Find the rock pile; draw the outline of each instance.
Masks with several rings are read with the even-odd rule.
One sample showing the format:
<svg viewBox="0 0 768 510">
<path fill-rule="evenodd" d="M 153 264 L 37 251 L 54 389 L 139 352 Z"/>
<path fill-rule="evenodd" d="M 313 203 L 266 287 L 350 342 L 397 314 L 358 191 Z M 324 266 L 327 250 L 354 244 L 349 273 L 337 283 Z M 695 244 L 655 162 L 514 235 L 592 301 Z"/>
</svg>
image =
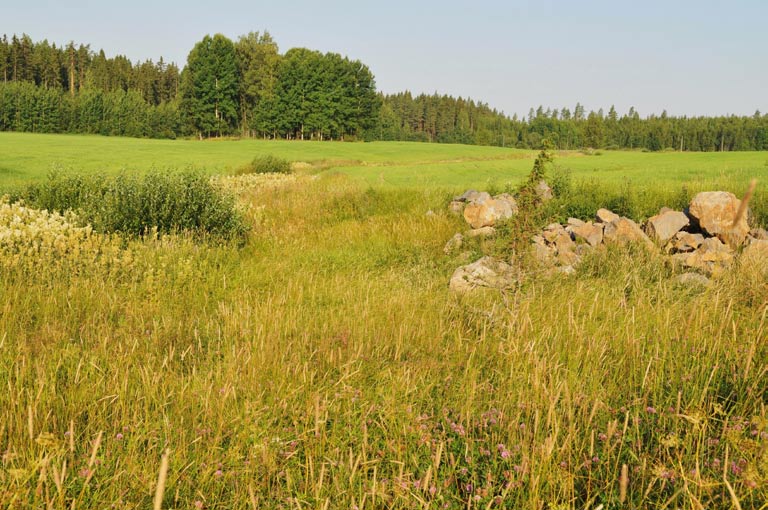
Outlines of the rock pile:
<svg viewBox="0 0 768 510">
<path fill-rule="evenodd" d="M 642 225 L 605 209 L 598 210 L 592 222 L 570 217 L 565 224 L 553 223 L 532 238 L 532 253 L 540 263 L 565 273 L 572 272 L 585 253 L 607 244 L 640 244 L 651 250 L 659 247 L 680 267 L 700 272 L 680 277 L 680 283 L 703 283 L 707 275 L 718 274 L 732 264 L 739 250 L 744 246 L 742 258 L 768 258 L 768 230 L 749 228 L 747 207 L 734 194 L 726 192 L 702 192 L 695 196 L 686 210 L 680 211 L 664 208 Z M 454 199 L 448 208 L 456 214 L 462 214 L 471 228 L 466 237 L 494 235 L 495 224 L 517 213 L 517 206 L 513 197 L 507 194 L 492 197 L 487 193 L 471 190 Z M 465 292 L 475 287 L 508 288 L 514 286 L 522 274 L 506 262 L 486 256 L 475 262 L 458 268 L 451 277 L 450 288 L 457 292 Z M 457 251 L 465 240 L 465 236 L 457 233 L 444 248 L 446 253 Z"/>
<path fill-rule="evenodd" d="M 708 274 L 719 273 L 733 262 L 737 249 L 764 236 L 762 229 L 749 229 L 746 210 L 740 211 L 742 202 L 731 193 L 723 192 L 701 192 L 694 197 L 688 209 L 679 212 L 665 207 L 656 215 L 650 218 L 642 227 L 629 218 L 621 217 L 605 209 L 598 210 L 594 222 L 585 222 L 571 217 L 565 225 L 556 224 L 547 226 L 542 233 L 533 238 L 533 253 L 540 262 L 558 265 L 564 272 L 569 272 L 587 249 L 609 243 L 638 243 L 653 248 L 658 245 L 677 263 L 684 267 L 699 270 Z"/>
<path fill-rule="evenodd" d="M 508 193 L 503 193 L 493 196 L 486 192 L 481 192 L 474 190 L 469 190 L 461 195 L 454 197 L 449 206 L 449 211 L 457 215 L 461 215 L 472 229 L 468 234 L 471 238 L 478 235 L 493 235 L 495 226 L 500 222 L 510 218 L 518 213 L 518 206 L 514 197 Z M 541 201 L 546 201 L 553 198 L 553 193 L 546 181 L 541 180 L 536 187 L 535 191 Z M 480 228 L 485 230 L 477 232 Z"/>
</svg>

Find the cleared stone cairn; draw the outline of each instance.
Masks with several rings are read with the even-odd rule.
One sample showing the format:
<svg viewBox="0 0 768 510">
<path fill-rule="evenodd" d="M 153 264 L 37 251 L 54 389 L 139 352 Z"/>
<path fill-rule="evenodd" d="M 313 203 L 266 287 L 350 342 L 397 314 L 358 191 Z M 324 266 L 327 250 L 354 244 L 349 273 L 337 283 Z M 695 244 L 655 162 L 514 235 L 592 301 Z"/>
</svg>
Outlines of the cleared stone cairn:
<svg viewBox="0 0 768 510">
<path fill-rule="evenodd" d="M 607 244 L 641 244 L 652 250 L 661 247 L 672 262 L 690 271 L 676 276 L 675 281 L 683 286 L 702 287 L 710 285 L 706 275 L 717 276 L 734 263 L 739 248 L 745 246 L 741 256 L 745 261 L 768 259 L 768 231 L 761 228 L 750 229 L 748 223 L 749 211 L 739 211 L 741 203 L 733 194 L 725 192 L 704 192 L 696 195 L 686 211 L 677 211 L 664 207 L 642 226 L 603 207 L 597 211 L 593 222 L 570 217 L 564 225 L 558 223 L 550 224 L 532 238 L 531 248 L 534 258 L 542 264 L 565 274 L 572 274 L 586 252 Z M 461 203 L 463 216 L 472 228 L 465 237 L 473 237 L 494 235 L 497 222 L 510 217 L 518 211 L 513 197 L 507 194 L 492 197 L 487 193 L 471 190 L 454 199 L 449 208 L 453 211 Z M 476 287 L 507 288 L 514 286 L 521 275 L 506 262 L 490 257 L 484 257 L 477 261 L 458 268 L 451 279 L 450 288 L 457 292 L 466 292 Z M 458 233 L 445 247 L 446 253 L 457 252 L 465 238 Z"/>
</svg>

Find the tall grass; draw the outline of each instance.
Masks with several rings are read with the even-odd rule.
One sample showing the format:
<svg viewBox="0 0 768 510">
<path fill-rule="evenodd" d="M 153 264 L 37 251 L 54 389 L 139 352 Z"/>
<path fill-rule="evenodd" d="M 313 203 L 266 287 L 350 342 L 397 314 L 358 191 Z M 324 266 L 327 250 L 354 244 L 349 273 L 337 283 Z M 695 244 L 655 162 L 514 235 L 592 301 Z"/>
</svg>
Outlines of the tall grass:
<svg viewBox="0 0 768 510">
<path fill-rule="evenodd" d="M 179 239 L 131 241 L 128 246 L 148 267 L 127 278 L 102 273 L 66 275 L 40 267 L 47 278 L 31 281 L 8 269 L 0 281 L 0 439 L 0 499 L 6 507 L 89 508 L 457 508 L 703 508 L 760 508 L 768 497 L 768 433 L 766 367 L 767 272 L 764 266 L 739 267 L 705 290 L 678 287 L 662 259 L 636 257 L 630 249 L 596 252 L 573 277 L 527 279 L 518 289 L 505 293 L 487 291 L 460 298 L 448 293 L 447 278 L 460 259 L 443 255 L 442 245 L 462 226 L 460 220 L 441 212 L 448 194 L 437 191 L 364 189 L 342 176 L 290 182 L 281 188 L 248 188 L 241 199 L 261 206 L 249 243 L 241 250 Z"/>
</svg>

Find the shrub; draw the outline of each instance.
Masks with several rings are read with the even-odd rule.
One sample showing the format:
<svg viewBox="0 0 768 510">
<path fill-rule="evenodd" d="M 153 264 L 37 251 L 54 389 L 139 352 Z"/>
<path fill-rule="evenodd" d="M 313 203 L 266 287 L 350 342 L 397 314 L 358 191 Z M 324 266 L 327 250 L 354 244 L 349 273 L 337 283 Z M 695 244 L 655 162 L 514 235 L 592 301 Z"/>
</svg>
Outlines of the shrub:
<svg viewBox="0 0 768 510">
<path fill-rule="evenodd" d="M 154 230 L 161 234 L 165 234 L 185 231 L 200 235 L 210 235 L 225 239 L 244 239 L 247 227 L 235 207 L 234 199 L 213 186 L 209 178 L 196 172 L 157 174 L 140 176 L 123 174 L 111 178 L 74 175 L 51 174 L 46 182 L 30 186 L 16 197 L 35 207 L 57 212 L 76 211 L 83 222 L 91 224 L 96 231 L 107 233 L 114 232 L 140 236 Z"/>
<path fill-rule="evenodd" d="M 260 174 L 273 173 L 288 174 L 292 173 L 291 161 L 269 154 L 255 157 L 250 164 L 243 167 L 236 173 L 241 174 L 246 174 L 253 173 Z"/>
<path fill-rule="evenodd" d="M 571 169 L 556 165 L 553 169 L 550 176 L 549 183 L 555 197 L 562 197 L 568 195 L 572 188 L 572 173 Z"/>
</svg>

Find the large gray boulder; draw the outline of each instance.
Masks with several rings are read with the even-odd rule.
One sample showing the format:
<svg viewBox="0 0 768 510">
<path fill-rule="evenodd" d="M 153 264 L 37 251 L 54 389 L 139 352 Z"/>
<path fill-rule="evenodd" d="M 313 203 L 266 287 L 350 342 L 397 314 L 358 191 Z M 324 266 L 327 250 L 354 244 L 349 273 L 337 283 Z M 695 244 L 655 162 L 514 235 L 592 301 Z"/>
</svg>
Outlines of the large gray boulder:
<svg viewBox="0 0 768 510">
<path fill-rule="evenodd" d="M 450 280 L 449 286 L 452 291 L 459 293 L 466 293 L 478 287 L 483 287 L 501 289 L 506 289 L 515 286 L 519 280 L 519 273 L 515 268 L 503 261 L 489 256 L 485 256 L 480 259 L 470 264 L 457 268 L 453 274 Z"/>
</svg>

